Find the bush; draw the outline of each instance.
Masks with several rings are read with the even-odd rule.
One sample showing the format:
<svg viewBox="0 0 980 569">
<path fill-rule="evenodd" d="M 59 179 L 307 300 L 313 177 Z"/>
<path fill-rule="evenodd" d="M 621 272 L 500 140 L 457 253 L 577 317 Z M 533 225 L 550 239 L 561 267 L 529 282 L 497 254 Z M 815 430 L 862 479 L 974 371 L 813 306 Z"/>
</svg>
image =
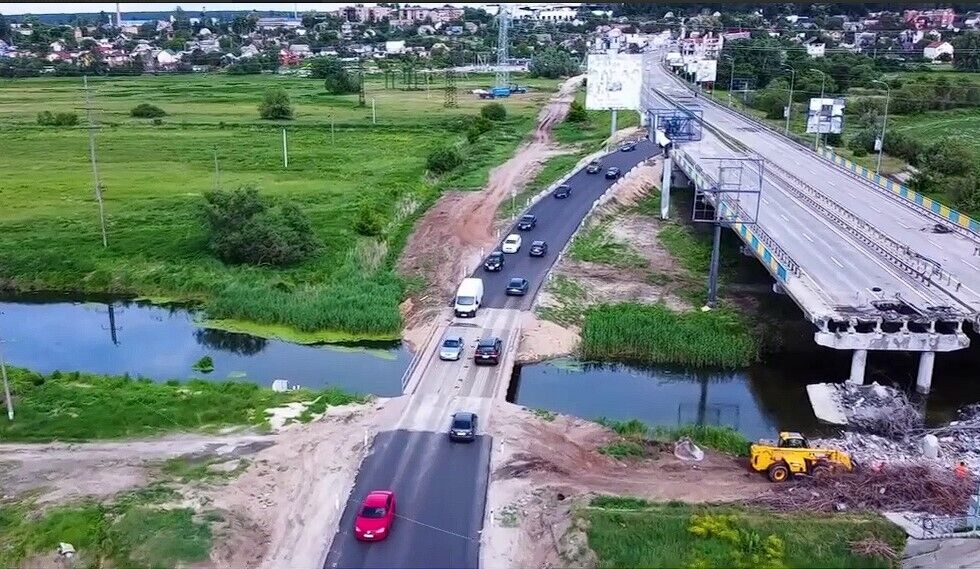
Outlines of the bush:
<svg viewBox="0 0 980 569">
<path fill-rule="evenodd" d="M 204 197 L 205 218 L 210 229 L 209 247 L 223 262 L 281 266 L 294 263 L 307 258 L 319 248 L 319 243 L 308 219 L 299 207 L 290 202 L 271 204 L 262 198 L 254 187 L 246 186 L 233 191 L 214 191 L 206 193 Z"/>
<path fill-rule="evenodd" d="M 287 92 L 281 88 L 274 88 L 266 91 L 262 102 L 258 108 L 262 119 L 271 120 L 288 120 L 293 118 L 293 109 Z"/>
<path fill-rule="evenodd" d="M 353 230 L 358 234 L 364 236 L 379 236 L 383 231 L 386 221 L 384 217 L 380 212 L 373 208 L 365 206 L 361 208 L 353 224 Z"/>
<path fill-rule="evenodd" d="M 466 133 L 467 141 L 471 143 L 475 142 L 481 135 L 492 130 L 494 125 L 491 121 L 482 116 L 478 116 L 472 121 L 466 129 Z"/>
<path fill-rule="evenodd" d="M 324 79 L 324 87 L 327 92 L 333 94 L 346 94 L 355 93 L 360 90 L 360 83 L 359 78 L 350 74 L 346 69 L 341 61 L 335 57 L 317 57 L 310 60 L 309 68 L 311 77 Z"/>
<path fill-rule="evenodd" d="M 506 108 L 501 103 L 493 102 L 483 106 L 480 112 L 482 118 L 492 121 L 502 121 L 506 119 L 507 113 Z"/>
<path fill-rule="evenodd" d="M 161 118 L 155 118 L 152 120 L 152 124 L 158 126 L 163 124 L 163 122 Z"/>
<path fill-rule="evenodd" d="M 588 114 L 583 104 L 578 101 L 573 101 L 570 106 L 569 111 L 566 117 L 566 122 L 577 123 L 583 123 L 588 121 Z"/>
<path fill-rule="evenodd" d="M 579 63 L 567 52 L 553 47 L 544 50 L 539 54 L 533 57 L 529 65 L 529 70 L 532 77 L 542 77 L 554 79 L 565 76 L 569 76 L 577 74 L 580 69 Z"/>
<path fill-rule="evenodd" d="M 68 112 L 52 113 L 49 111 L 40 111 L 37 116 L 37 124 L 43 126 L 74 126 L 78 124 L 78 117 L 76 113 Z"/>
<path fill-rule="evenodd" d="M 141 118 L 156 118 L 165 116 L 167 113 L 161 108 L 151 104 L 146 103 L 142 103 L 131 109 L 130 113 L 132 117 Z"/>
<path fill-rule="evenodd" d="M 429 171 L 437 175 L 446 173 L 454 169 L 463 163 L 463 157 L 461 152 L 455 146 L 444 146 L 435 149 L 428 155 L 426 163 Z"/>
</svg>

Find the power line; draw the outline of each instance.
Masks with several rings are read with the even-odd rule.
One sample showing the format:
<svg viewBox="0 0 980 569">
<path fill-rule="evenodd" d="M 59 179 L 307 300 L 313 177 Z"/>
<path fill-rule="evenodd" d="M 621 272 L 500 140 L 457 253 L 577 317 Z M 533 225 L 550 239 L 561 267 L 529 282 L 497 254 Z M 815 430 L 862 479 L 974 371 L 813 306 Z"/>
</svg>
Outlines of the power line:
<svg viewBox="0 0 980 569">
<path fill-rule="evenodd" d="M 99 206 L 99 210 L 102 240 L 104 248 L 107 248 L 107 237 L 102 189 L 101 183 L 99 178 L 95 146 L 95 138 L 94 131 L 95 127 L 92 120 L 91 106 L 87 76 L 83 76 L 83 82 L 85 94 L 86 111 L 88 126 L 88 132 L 90 156 L 92 171 L 94 193 Z"/>
</svg>

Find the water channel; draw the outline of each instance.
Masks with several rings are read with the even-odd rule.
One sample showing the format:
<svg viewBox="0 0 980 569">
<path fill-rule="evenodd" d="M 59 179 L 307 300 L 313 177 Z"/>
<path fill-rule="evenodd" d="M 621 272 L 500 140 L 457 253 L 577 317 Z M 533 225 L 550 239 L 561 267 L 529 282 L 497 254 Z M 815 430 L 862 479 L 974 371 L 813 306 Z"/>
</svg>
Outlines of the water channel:
<svg viewBox="0 0 980 569">
<path fill-rule="evenodd" d="M 246 380 L 269 386 L 274 379 L 287 379 L 293 385 L 315 388 L 331 385 L 359 393 L 393 396 L 401 393 L 401 378 L 412 358 L 411 352 L 399 342 L 308 346 L 201 327 L 195 311 L 116 299 L 89 299 L 85 302 L 38 296 L 0 296 L 0 346 L 8 363 L 47 373 L 58 370 L 142 376 L 158 380 L 195 378 Z M 719 370 L 590 363 L 566 359 L 516 367 L 508 392 L 508 400 L 532 408 L 541 408 L 588 418 L 639 419 L 649 424 L 666 426 L 696 422 L 730 426 L 753 438 L 770 435 L 779 428 L 815 433 L 821 431 L 811 411 L 805 391 L 806 383 L 843 380 L 848 370 L 850 354 L 817 347 L 806 338 L 805 327 L 793 333 L 799 341 L 787 342 L 787 352 L 745 370 Z M 950 421 L 957 407 L 980 400 L 980 383 L 971 371 L 978 369 L 980 349 L 937 356 L 933 392 L 926 403 L 928 422 Z M 917 360 L 910 354 L 872 353 L 868 363 L 868 380 L 908 388 L 913 384 Z M 214 371 L 204 375 L 191 368 L 204 355 L 214 359 Z"/>
</svg>

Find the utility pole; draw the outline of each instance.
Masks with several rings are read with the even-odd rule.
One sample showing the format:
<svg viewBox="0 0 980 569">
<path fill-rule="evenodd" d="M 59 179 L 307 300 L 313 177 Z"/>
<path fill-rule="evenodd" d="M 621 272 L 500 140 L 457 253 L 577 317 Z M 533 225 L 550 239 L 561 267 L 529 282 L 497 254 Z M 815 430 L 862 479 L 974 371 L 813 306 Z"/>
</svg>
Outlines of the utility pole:
<svg viewBox="0 0 980 569">
<path fill-rule="evenodd" d="M 331 144 L 333 145 L 335 142 L 335 118 L 331 116 Z"/>
<path fill-rule="evenodd" d="M 287 139 L 286 130 L 284 127 L 282 130 L 282 140 L 283 156 L 284 168 L 288 168 L 288 162 Z"/>
<path fill-rule="evenodd" d="M 359 107 L 363 107 L 366 105 L 365 98 L 365 88 L 364 75 L 363 60 L 359 56 L 358 60 L 359 80 L 360 84 L 358 104 Z"/>
<path fill-rule="evenodd" d="M 213 190 L 217 191 L 220 187 L 220 175 L 218 159 L 217 152 L 217 147 L 216 144 L 213 148 L 214 164 L 214 183 Z"/>
<path fill-rule="evenodd" d="M 732 94 L 734 81 L 735 67 L 735 60 L 734 56 L 732 57 L 731 66 L 730 83 L 729 87 L 728 96 L 729 107 L 733 107 L 733 99 Z"/>
<path fill-rule="evenodd" d="M 9 383 L 4 359 L 2 349 L 0 349 L 0 374 L 2 378 L 4 386 L 5 403 L 7 411 L 8 421 L 14 421 L 14 412 L 12 400 L 10 392 Z M 2 345 L 1 341 L 0 345 Z"/>
<path fill-rule="evenodd" d="M 510 82 L 509 70 L 507 66 L 509 62 L 509 5 L 505 3 L 500 3 L 498 10 L 498 34 L 497 57 L 497 68 L 494 87 L 507 87 Z"/>
<path fill-rule="evenodd" d="M 377 124 L 376 119 L 376 101 L 374 97 L 372 97 L 372 124 L 376 125 Z"/>
<path fill-rule="evenodd" d="M 83 76 L 83 83 L 85 92 L 86 108 L 86 113 L 88 124 L 88 132 L 90 156 L 92 169 L 94 193 L 99 207 L 100 221 L 102 240 L 104 248 L 108 246 L 102 190 L 99 178 L 95 147 L 95 143 L 94 126 L 92 121 L 90 96 L 87 81 L 87 76 Z"/>
<path fill-rule="evenodd" d="M 786 67 L 791 73 L 791 82 L 789 96 L 789 101 L 786 110 L 786 123 L 785 127 L 784 134 L 787 135 L 789 130 L 791 113 L 793 101 L 793 95 L 795 80 L 795 69 L 791 67 Z"/>
<path fill-rule="evenodd" d="M 886 101 L 884 111 L 884 116 L 882 124 L 881 136 L 877 142 L 878 148 L 878 153 L 875 172 L 876 176 L 880 175 L 880 170 L 886 130 L 890 97 L 890 87 L 886 82 L 879 80 L 873 80 L 872 83 L 880 83 L 884 85 L 886 89 Z"/>
</svg>

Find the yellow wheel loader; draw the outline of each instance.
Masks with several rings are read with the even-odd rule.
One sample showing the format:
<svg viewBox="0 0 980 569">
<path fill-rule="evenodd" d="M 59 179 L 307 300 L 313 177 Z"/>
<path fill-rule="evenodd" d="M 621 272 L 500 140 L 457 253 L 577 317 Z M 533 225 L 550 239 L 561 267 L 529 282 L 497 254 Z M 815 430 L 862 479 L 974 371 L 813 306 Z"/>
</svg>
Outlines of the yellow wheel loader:
<svg viewBox="0 0 980 569">
<path fill-rule="evenodd" d="M 765 472 L 771 482 L 784 482 L 794 475 L 822 476 L 838 469 L 852 470 L 853 466 L 850 456 L 845 452 L 834 449 L 819 449 L 811 448 L 806 438 L 795 432 L 780 432 L 778 442 L 761 441 L 750 446 L 750 459 L 752 468 L 759 472 Z"/>
</svg>

